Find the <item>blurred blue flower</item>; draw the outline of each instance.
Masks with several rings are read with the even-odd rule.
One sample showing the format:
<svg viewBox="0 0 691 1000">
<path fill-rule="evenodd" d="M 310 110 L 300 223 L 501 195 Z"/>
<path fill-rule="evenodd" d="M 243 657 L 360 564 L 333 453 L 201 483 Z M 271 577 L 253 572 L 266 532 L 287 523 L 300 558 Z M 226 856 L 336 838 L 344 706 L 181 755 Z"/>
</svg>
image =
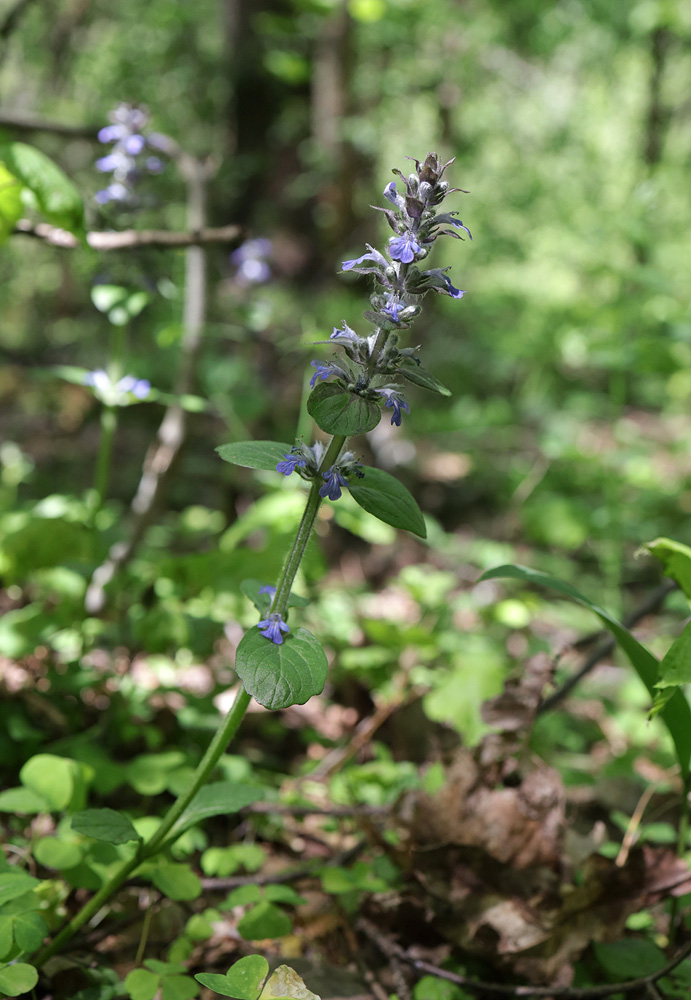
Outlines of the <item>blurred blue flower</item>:
<svg viewBox="0 0 691 1000">
<path fill-rule="evenodd" d="M 248 240 L 230 254 L 230 260 L 236 269 L 236 280 L 241 284 L 246 285 L 262 283 L 268 281 L 271 277 L 271 271 L 266 259 L 271 257 L 273 250 L 273 243 L 268 238 L 257 238 Z"/>
<path fill-rule="evenodd" d="M 131 375 L 125 375 L 116 382 L 113 382 L 107 372 L 101 368 L 85 374 L 83 381 L 85 385 L 92 387 L 96 396 L 105 404 L 109 406 L 120 406 L 129 405 L 132 401 L 131 396 L 138 400 L 146 399 L 151 390 L 151 385 L 149 381 L 144 379 L 139 379 Z"/>
<path fill-rule="evenodd" d="M 287 476 L 293 473 L 297 467 L 303 468 L 307 465 L 305 458 L 298 453 L 284 453 L 284 460 L 278 463 L 276 467 L 277 471 Z"/>
<path fill-rule="evenodd" d="M 173 143 L 165 137 L 158 134 L 147 136 L 143 132 L 149 117 L 147 111 L 127 104 L 120 104 L 109 114 L 112 124 L 104 127 L 97 133 L 100 143 L 115 143 L 111 153 L 96 160 L 96 169 L 101 172 L 113 174 L 112 183 L 95 194 L 96 203 L 103 205 L 113 202 L 132 208 L 138 204 L 135 188 L 141 177 L 142 169 L 151 173 L 160 173 L 165 166 L 158 156 L 148 157 L 142 165 L 137 159 L 147 146 L 160 150 L 171 152 Z"/>
<path fill-rule="evenodd" d="M 317 360 L 312 360 L 310 365 L 316 369 L 310 380 L 310 387 L 313 388 L 318 380 L 326 380 L 333 376 L 347 379 L 348 375 L 341 367 L 330 362 L 321 362 Z"/>
</svg>

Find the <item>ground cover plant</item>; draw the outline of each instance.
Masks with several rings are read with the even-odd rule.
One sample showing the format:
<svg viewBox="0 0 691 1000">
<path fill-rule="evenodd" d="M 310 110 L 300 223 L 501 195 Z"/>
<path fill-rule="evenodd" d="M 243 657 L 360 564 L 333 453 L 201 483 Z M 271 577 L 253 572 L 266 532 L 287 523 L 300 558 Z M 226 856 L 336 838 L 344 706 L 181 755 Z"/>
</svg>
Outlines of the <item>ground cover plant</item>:
<svg viewBox="0 0 691 1000">
<path fill-rule="evenodd" d="M 0 994 L 63 998 L 298 997 L 687 996 L 690 981 L 688 819 L 690 757 L 687 507 L 684 204 L 678 200 L 688 25 L 681 5 L 634 4 L 626 17 L 595 5 L 426 7 L 414 3 L 268 4 L 252 12 L 223 3 L 223 36 L 210 4 L 188 10 L 162 0 L 140 18 L 141 60 L 110 31 L 128 11 L 65 10 L 52 35 L 21 2 L 0 26 L 0 75 L 10 99 L 0 111 L 3 369 L 0 391 L 0 825 Z M 24 66 L 34 65 L 45 92 L 20 96 Z M 410 120 L 393 128 L 404 96 Z"/>
</svg>

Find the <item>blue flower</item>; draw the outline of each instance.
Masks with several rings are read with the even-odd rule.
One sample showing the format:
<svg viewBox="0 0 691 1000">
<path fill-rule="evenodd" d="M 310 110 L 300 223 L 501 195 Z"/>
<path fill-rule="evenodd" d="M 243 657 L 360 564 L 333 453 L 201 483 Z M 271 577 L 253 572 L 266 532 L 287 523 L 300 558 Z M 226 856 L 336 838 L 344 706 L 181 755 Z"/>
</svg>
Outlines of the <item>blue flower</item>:
<svg viewBox="0 0 691 1000">
<path fill-rule="evenodd" d="M 432 289 L 440 294 L 447 294 L 456 299 L 460 299 L 465 293 L 454 286 L 445 272 L 450 268 L 432 268 L 425 272 L 421 275 L 420 286 Z"/>
<path fill-rule="evenodd" d="M 279 613 L 272 613 L 265 619 L 258 623 L 258 627 L 265 637 L 269 639 L 276 644 L 283 644 L 283 639 L 282 631 L 286 633 L 290 631 L 289 627 Z"/>
<path fill-rule="evenodd" d="M 384 314 L 388 316 L 393 323 L 399 323 L 399 313 L 401 309 L 406 307 L 406 303 L 398 301 L 397 296 L 389 296 L 387 301 L 382 310 Z"/>
<path fill-rule="evenodd" d="M 322 477 L 326 480 L 325 485 L 320 488 L 319 495 L 323 498 L 327 498 L 334 501 L 340 498 L 342 494 L 341 487 L 349 485 L 337 466 L 332 466 Z"/>
<path fill-rule="evenodd" d="M 265 593 L 269 595 L 273 601 L 276 591 L 276 587 L 271 585 L 264 585 L 260 587 L 259 591 L 260 595 Z"/>
<path fill-rule="evenodd" d="M 364 261 L 372 261 L 384 268 L 388 266 L 387 261 L 381 253 L 366 243 L 369 252 L 356 259 L 345 261 L 342 264 L 342 270 L 347 271 L 357 267 Z M 365 273 L 371 271 L 376 271 L 376 268 L 366 268 L 361 270 Z"/>
<path fill-rule="evenodd" d="M 443 275 L 443 278 L 446 283 L 447 287 L 448 293 L 452 298 L 457 299 L 462 298 L 465 292 L 456 288 L 451 282 L 447 275 Z"/>
<path fill-rule="evenodd" d="M 347 378 L 347 373 L 337 365 L 330 362 L 321 362 L 317 360 L 312 360 L 310 364 L 316 369 L 309 383 L 312 389 L 318 380 L 326 380 L 332 376 Z"/>
<path fill-rule="evenodd" d="M 347 342 L 357 343 L 360 339 L 356 333 L 351 329 L 344 320 L 343 328 L 341 329 L 334 327 L 333 332 L 330 336 L 330 340 L 342 341 Z"/>
<path fill-rule="evenodd" d="M 278 463 L 276 467 L 277 471 L 287 476 L 293 473 L 297 467 L 304 468 L 306 465 L 306 459 L 299 454 L 284 453 L 284 460 Z"/>
<path fill-rule="evenodd" d="M 407 232 L 404 236 L 392 237 L 389 242 L 389 253 L 392 258 L 406 264 L 410 263 L 415 259 L 415 255 L 421 252 L 422 248 L 413 235 Z"/>
<path fill-rule="evenodd" d="M 392 203 L 397 204 L 399 197 L 397 193 L 396 182 L 392 181 L 385 188 L 383 193 L 386 198 Z"/>
<path fill-rule="evenodd" d="M 401 393 L 394 389 L 386 387 L 375 391 L 386 398 L 385 407 L 394 409 L 391 419 L 391 425 L 400 426 L 402 421 L 401 411 L 410 412 L 410 407 L 403 397 Z"/>
</svg>

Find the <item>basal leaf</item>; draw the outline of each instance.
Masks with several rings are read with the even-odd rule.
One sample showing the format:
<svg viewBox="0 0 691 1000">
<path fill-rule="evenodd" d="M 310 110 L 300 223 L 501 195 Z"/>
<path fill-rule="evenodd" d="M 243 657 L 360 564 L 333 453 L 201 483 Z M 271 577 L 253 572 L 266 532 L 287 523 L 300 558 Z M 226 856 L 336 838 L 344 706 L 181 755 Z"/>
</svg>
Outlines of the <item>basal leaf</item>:
<svg viewBox="0 0 691 1000">
<path fill-rule="evenodd" d="M 19 142 L 11 142 L 0 147 L 0 160 L 4 162 L 10 173 L 20 180 L 22 184 L 32 192 L 40 210 L 49 222 L 80 236 L 84 236 L 84 215 L 83 202 L 75 185 L 52 160 L 35 147 Z"/>
<path fill-rule="evenodd" d="M 358 480 L 354 476 L 349 479 L 349 489 L 352 496 L 362 508 L 381 520 L 395 527 L 407 530 L 423 538 L 426 537 L 426 528 L 420 508 L 408 490 L 394 477 L 380 469 L 369 467 L 363 467 L 364 477 Z"/>
<path fill-rule="evenodd" d="M 417 385 L 444 396 L 452 396 L 451 391 L 439 380 L 433 375 L 421 366 L 416 364 L 412 359 L 406 359 L 398 366 L 398 372 L 402 375 L 409 381 Z"/>
<path fill-rule="evenodd" d="M 661 537 L 645 545 L 643 549 L 649 552 L 663 563 L 664 573 L 675 581 L 681 588 L 687 598 L 691 599 L 691 547 L 667 538 Z"/>
<path fill-rule="evenodd" d="M 97 840 L 113 844 L 118 844 L 140 839 L 129 818 L 123 813 L 107 808 L 85 810 L 74 815 L 71 820 L 72 828 L 77 832 Z"/>
<path fill-rule="evenodd" d="M 164 976 L 161 983 L 161 996 L 162 1000 L 191 1000 L 199 994 L 199 988 L 196 982 L 190 976 L 179 974 Z"/>
<path fill-rule="evenodd" d="M 39 912 L 25 912 L 14 917 L 14 937 L 17 944 L 24 952 L 31 953 L 39 948 L 48 932 L 46 922 Z"/>
<path fill-rule="evenodd" d="M 648 649 L 638 642 L 630 632 L 607 612 L 592 602 L 569 584 L 536 570 L 516 565 L 504 565 L 486 572 L 480 579 L 513 578 L 553 589 L 578 602 L 593 612 L 612 633 L 614 637 L 627 656 L 650 694 L 654 699 L 659 673 L 659 661 Z M 669 731 L 675 746 L 682 773 L 685 778 L 689 778 L 691 759 L 691 710 L 688 703 L 680 691 L 676 690 L 661 711 L 661 715 Z"/>
<path fill-rule="evenodd" d="M 22 216 L 21 183 L 6 167 L 4 163 L 0 162 L 0 244 L 4 243 L 12 232 L 16 223 Z"/>
<path fill-rule="evenodd" d="M 322 430 L 329 434 L 350 436 L 371 431 L 381 420 L 381 409 L 378 403 L 366 399 L 337 385 L 322 384 L 316 386 L 310 395 L 307 404 L 308 411 Z"/>
<path fill-rule="evenodd" d="M 216 450 L 220 457 L 226 462 L 248 468 L 266 471 L 275 471 L 277 464 L 283 460 L 285 455 L 291 452 L 292 445 L 269 441 L 245 441 L 219 446 Z"/>
<path fill-rule="evenodd" d="M 50 811 L 51 807 L 45 798 L 29 788 L 17 787 L 0 792 L 0 812 L 6 812 L 30 815 Z"/>
<path fill-rule="evenodd" d="M 270 709 L 282 709 L 294 704 L 303 704 L 312 696 L 321 693 L 327 676 L 328 663 L 323 648 L 316 638 L 304 628 L 300 628 L 285 635 L 283 643 L 278 645 L 266 638 L 256 626 L 247 632 L 239 644 L 236 655 L 236 670 L 248 693 L 264 706 Z"/>
<path fill-rule="evenodd" d="M 38 840 L 35 844 L 33 853 L 36 860 L 41 865 L 58 870 L 73 868 L 82 861 L 82 852 L 78 845 L 53 837 L 45 837 Z"/>
<path fill-rule="evenodd" d="M 158 990 L 160 982 L 160 976 L 144 969 L 134 969 L 128 973 L 125 979 L 124 984 L 126 990 L 132 1000 L 152 1000 Z"/>
</svg>

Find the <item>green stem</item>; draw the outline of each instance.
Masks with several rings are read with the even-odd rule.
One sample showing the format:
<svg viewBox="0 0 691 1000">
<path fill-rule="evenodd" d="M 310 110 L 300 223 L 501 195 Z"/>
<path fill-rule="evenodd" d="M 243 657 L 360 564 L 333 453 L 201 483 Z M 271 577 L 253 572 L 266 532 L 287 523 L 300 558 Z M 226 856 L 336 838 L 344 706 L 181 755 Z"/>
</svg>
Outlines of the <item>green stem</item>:
<svg viewBox="0 0 691 1000">
<path fill-rule="evenodd" d="M 110 475 L 111 460 L 114 436 L 117 425 L 117 415 L 116 408 L 112 406 L 104 406 L 101 417 L 101 435 L 96 467 L 94 486 L 95 495 L 92 513 L 93 520 L 102 507 L 106 497 Z"/>
<path fill-rule="evenodd" d="M 222 722 L 193 776 L 187 789 L 171 807 L 151 840 L 138 848 L 133 857 L 123 862 L 121 866 L 91 899 L 63 928 L 50 943 L 40 950 L 33 960 L 33 965 L 40 966 L 49 958 L 61 950 L 62 946 L 73 937 L 76 932 L 93 917 L 143 860 L 151 857 L 161 852 L 166 837 L 199 790 L 204 785 L 230 741 L 237 731 L 251 699 L 242 686 L 231 709 Z"/>
<path fill-rule="evenodd" d="M 319 478 L 313 481 L 305 509 L 291 549 L 286 558 L 276 586 L 276 591 L 270 611 L 285 616 L 293 583 L 309 540 L 317 513 L 322 500 L 318 491 L 323 484 Z M 346 437 L 338 435 L 332 438 L 319 469 L 320 476 L 334 464 L 346 441 Z"/>
</svg>

